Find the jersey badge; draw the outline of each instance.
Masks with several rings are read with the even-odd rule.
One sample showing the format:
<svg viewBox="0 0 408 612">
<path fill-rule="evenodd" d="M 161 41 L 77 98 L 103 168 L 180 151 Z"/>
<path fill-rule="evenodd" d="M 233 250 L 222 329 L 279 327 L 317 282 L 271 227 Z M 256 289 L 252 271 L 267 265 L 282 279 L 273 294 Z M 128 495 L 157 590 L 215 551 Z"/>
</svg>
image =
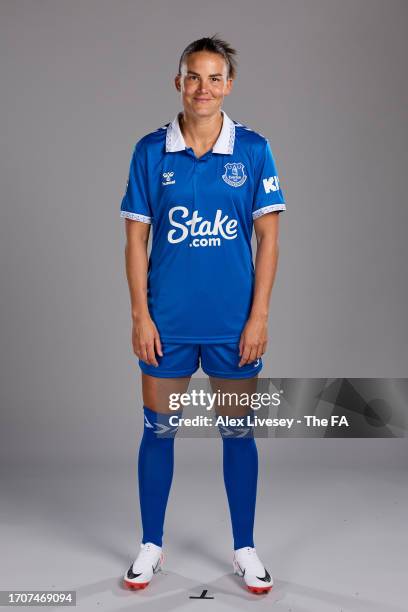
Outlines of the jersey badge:
<svg viewBox="0 0 408 612">
<path fill-rule="evenodd" d="M 225 172 L 222 176 L 223 180 L 229 185 L 234 187 L 238 187 L 242 186 L 245 182 L 247 178 L 244 168 L 244 164 L 240 162 L 236 163 L 229 163 L 225 164 Z"/>
</svg>

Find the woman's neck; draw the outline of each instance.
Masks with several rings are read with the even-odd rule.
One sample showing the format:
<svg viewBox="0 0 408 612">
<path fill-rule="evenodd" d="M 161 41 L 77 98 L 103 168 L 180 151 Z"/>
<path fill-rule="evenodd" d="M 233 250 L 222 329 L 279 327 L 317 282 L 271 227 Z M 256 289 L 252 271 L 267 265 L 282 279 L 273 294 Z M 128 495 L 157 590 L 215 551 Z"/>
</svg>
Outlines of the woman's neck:
<svg viewBox="0 0 408 612">
<path fill-rule="evenodd" d="M 187 147 L 196 148 L 200 150 L 213 148 L 212 147 L 217 140 L 222 128 L 223 121 L 223 117 L 222 113 L 218 113 L 214 116 L 194 118 L 183 113 L 179 113 L 179 121 L 180 129 L 182 133 Z"/>
</svg>

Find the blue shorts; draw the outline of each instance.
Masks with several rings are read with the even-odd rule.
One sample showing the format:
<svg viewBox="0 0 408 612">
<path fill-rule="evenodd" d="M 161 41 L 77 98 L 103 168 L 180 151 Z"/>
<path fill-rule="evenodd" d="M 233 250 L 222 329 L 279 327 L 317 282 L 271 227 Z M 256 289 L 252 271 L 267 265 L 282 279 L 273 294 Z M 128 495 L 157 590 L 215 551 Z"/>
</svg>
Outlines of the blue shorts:
<svg viewBox="0 0 408 612">
<path fill-rule="evenodd" d="M 239 343 L 207 344 L 175 344 L 162 342 L 162 348 L 163 356 L 155 355 L 159 366 L 150 365 L 139 359 L 139 365 L 143 373 L 160 378 L 187 377 L 195 373 L 201 364 L 201 368 L 207 375 L 221 378 L 240 379 L 253 377 L 259 373 L 263 367 L 262 358 L 257 359 L 253 362 L 238 367 L 241 358 L 239 354 Z"/>
</svg>

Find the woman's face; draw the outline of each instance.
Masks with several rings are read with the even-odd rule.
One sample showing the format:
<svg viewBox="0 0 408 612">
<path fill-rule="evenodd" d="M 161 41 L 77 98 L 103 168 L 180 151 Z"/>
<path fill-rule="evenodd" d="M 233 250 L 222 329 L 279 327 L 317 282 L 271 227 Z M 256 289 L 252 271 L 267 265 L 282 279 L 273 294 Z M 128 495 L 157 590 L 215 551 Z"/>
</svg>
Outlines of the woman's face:
<svg viewBox="0 0 408 612">
<path fill-rule="evenodd" d="M 224 58 L 220 54 L 204 51 L 194 53 L 187 57 L 186 61 L 181 68 L 181 75 L 177 75 L 175 79 L 175 84 L 177 89 L 181 94 L 184 110 L 187 114 L 191 114 L 200 117 L 206 117 L 219 113 L 222 106 L 224 97 L 231 92 L 233 80 L 227 78 L 227 64 Z"/>
</svg>

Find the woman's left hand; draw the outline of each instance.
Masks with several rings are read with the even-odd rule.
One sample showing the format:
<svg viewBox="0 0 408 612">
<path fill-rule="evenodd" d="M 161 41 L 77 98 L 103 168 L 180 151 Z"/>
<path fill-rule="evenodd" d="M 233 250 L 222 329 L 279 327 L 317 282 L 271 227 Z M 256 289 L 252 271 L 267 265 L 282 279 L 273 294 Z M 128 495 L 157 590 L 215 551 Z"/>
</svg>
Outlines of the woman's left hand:
<svg viewBox="0 0 408 612">
<path fill-rule="evenodd" d="M 239 367 L 253 362 L 265 353 L 268 339 L 268 329 L 267 325 L 268 321 L 268 317 L 251 315 L 247 322 L 241 335 L 239 346 L 239 352 L 241 359 L 239 363 Z"/>
</svg>

